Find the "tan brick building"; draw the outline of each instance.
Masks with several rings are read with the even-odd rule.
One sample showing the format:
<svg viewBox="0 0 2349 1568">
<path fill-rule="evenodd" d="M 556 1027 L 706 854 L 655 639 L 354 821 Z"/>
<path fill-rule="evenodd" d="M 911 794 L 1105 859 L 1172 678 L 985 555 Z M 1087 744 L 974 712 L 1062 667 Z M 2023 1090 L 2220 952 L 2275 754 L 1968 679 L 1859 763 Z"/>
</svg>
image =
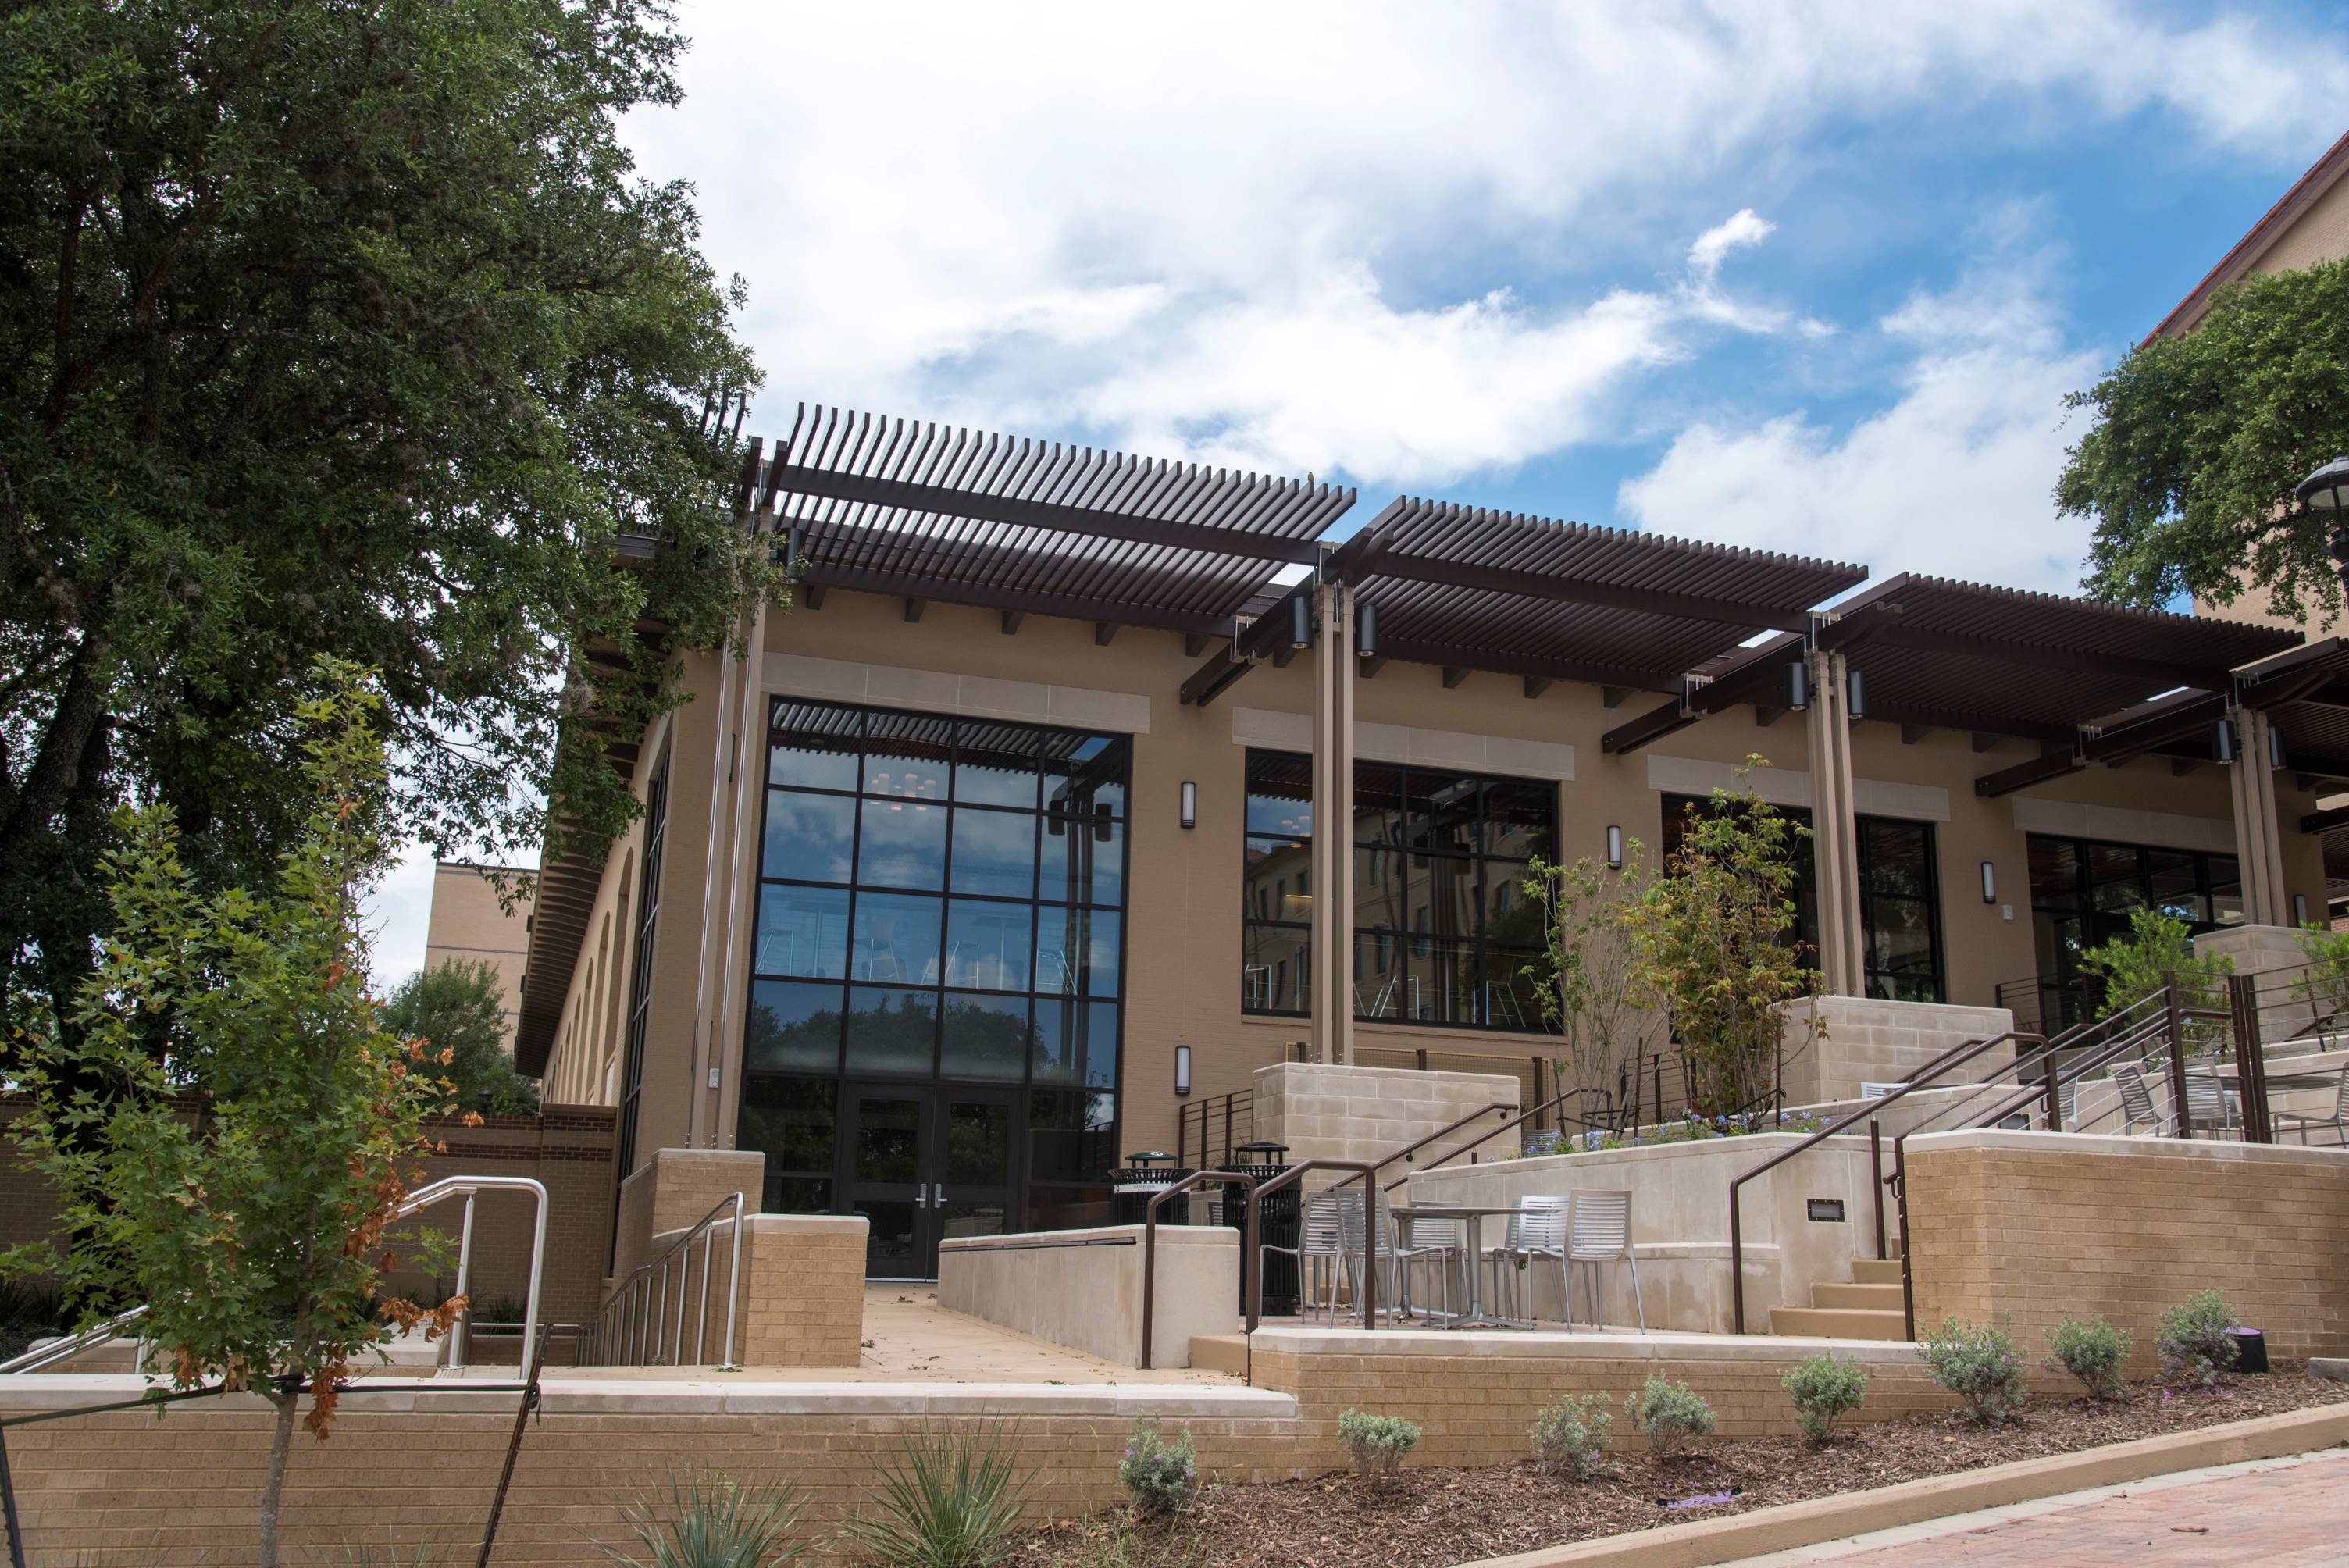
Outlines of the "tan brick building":
<svg viewBox="0 0 2349 1568">
<path fill-rule="evenodd" d="M 506 1042 L 510 1049 L 520 1016 L 535 893 L 534 873 L 515 868 L 484 867 L 460 861 L 437 861 L 429 910 L 425 968 L 453 961 L 490 964 L 501 985 Z M 523 891 L 511 909 L 500 900 L 500 880 L 520 883 Z"/>
</svg>

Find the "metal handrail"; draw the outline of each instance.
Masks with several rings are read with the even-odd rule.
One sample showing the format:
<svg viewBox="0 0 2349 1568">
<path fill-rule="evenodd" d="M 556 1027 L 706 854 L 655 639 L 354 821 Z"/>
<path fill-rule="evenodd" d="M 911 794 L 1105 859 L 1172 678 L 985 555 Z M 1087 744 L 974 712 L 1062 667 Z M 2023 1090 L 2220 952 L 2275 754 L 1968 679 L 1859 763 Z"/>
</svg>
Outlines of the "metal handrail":
<svg viewBox="0 0 2349 1568">
<path fill-rule="evenodd" d="M 1362 1183 L 1365 1212 L 1363 1233 L 1364 1279 L 1362 1309 L 1365 1330 L 1376 1329 L 1377 1291 L 1374 1246 L 1378 1232 L 1375 1209 L 1379 1191 L 1373 1184 L 1377 1171 L 1394 1156 L 1378 1162 L 1318 1157 L 1298 1163 L 1255 1187 L 1247 1195 L 1249 1229 L 1260 1233 L 1261 1201 L 1270 1193 L 1300 1181 L 1304 1176 L 1319 1169 L 1353 1172 Z M 1251 1319 L 1260 1323 L 1263 1283 L 1261 1268 L 1256 1272 L 1250 1303 Z"/>
<path fill-rule="evenodd" d="M 1506 1122 L 1437 1158 L 1426 1170 L 1441 1169 L 1445 1162 L 1459 1157 L 1547 1112 L 1556 1109 L 1567 1099 L 1579 1097 L 1584 1092 L 1579 1086 L 1564 1091 L 1531 1108 L 1524 1109 Z M 1401 1160 L 1407 1161 L 1421 1149 L 1461 1129 L 1483 1115 L 1517 1109 L 1513 1105 L 1496 1102 L 1460 1119 L 1440 1130 L 1381 1158 L 1373 1168 L 1381 1171 Z M 1381 1189 L 1390 1192 L 1407 1182 L 1414 1172 L 1409 1172 Z"/>
<path fill-rule="evenodd" d="M 1159 1209 L 1168 1199 L 1211 1181 L 1244 1186 L 1247 1202 L 1243 1212 L 1241 1271 L 1244 1301 L 1249 1305 L 1244 1338 L 1247 1381 L 1252 1384 L 1252 1335 L 1260 1325 L 1261 1303 L 1260 1280 L 1253 1291 L 1249 1288 L 1254 1274 L 1261 1270 L 1255 1244 L 1260 1218 L 1252 1200 L 1258 1185 L 1256 1177 L 1242 1171 L 1204 1171 L 1194 1172 L 1152 1196 L 1145 1205 L 1143 1254 L 1141 1369 L 1153 1370 L 1153 1339 L 1154 1307 L 1154 1248 Z"/>
<path fill-rule="evenodd" d="M 731 1260 L 727 1289 L 725 1334 L 719 1370 L 740 1370 L 734 1357 L 737 1311 L 743 1286 L 740 1270 L 746 1194 L 738 1191 L 723 1198 L 657 1257 L 640 1264 L 608 1295 L 596 1313 L 586 1352 L 590 1365 L 683 1365 L 688 1251 L 697 1239 L 704 1240 L 697 1308 L 695 1364 L 701 1364 L 706 1343 L 715 1230 L 721 1213 L 731 1211 Z M 678 1262 L 674 1326 L 669 1317 L 668 1277 L 672 1259 Z M 664 1341 L 668 1341 L 668 1361 L 660 1361 Z M 616 1345 L 619 1356 L 606 1355 Z"/>
<path fill-rule="evenodd" d="M 469 1274 L 474 1198 L 483 1190 L 526 1191 L 536 1199 L 530 1283 L 526 1299 L 522 1373 L 526 1380 L 532 1370 L 537 1337 L 533 1332 L 539 1310 L 547 1215 L 546 1188 L 535 1179 L 494 1175 L 445 1177 L 410 1192 L 395 1207 L 391 1221 L 405 1219 L 450 1198 L 464 1196 L 466 1210 L 458 1261 L 457 1296 L 464 1296 Z M 141 1305 L 59 1342 L 33 1349 L 0 1364 L 0 1375 L 40 1370 L 119 1337 L 122 1329 L 148 1315 L 150 1305 Z M 470 1303 L 449 1338 L 453 1351 L 448 1370 L 463 1371 L 463 1333 L 470 1313 Z"/>
</svg>

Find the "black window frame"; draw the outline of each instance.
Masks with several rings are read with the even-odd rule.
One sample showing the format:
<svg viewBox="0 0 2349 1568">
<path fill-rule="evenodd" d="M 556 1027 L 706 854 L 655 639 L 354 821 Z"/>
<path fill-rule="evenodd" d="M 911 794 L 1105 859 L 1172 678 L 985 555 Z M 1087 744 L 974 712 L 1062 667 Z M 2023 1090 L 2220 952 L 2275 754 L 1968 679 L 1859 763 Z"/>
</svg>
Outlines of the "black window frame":
<svg viewBox="0 0 2349 1568">
<path fill-rule="evenodd" d="M 2081 1022 L 2102 1003 L 2094 976 L 2077 967 L 2079 954 L 2101 944 L 2127 923 L 2127 910 L 2096 908 L 2097 888 L 2120 885 L 2125 879 L 2096 876 L 2097 852 L 2127 852 L 2136 858 L 2136 870 L 2128 879 L 2142 896 L 2136 908 L 2158 909 L 2152 856 L 2188 856 L 2196 867 L 2195 896 L 2201 901 L 2206 917 L 2186 922 L 2194 935 L 2245 923 L 2240 857 L 2230 852 L 2132 843 L 2074 834 L 2026 832 L 2025 864 L 2036 987 L 2044 1031 Z M 2036 844 L 2068 845 L 2073 858 L 2072 885 L 2068 894 L 2051 900 L 2036 872 Z M 2066 920 L 2078 922 L 2080 939 L 2075 945 L 2064 943 L 2054 928 Z M 2089 940 L 2091 920 L 2106 916 L 2113 927 L 2101 940 Z M 2219 901 L 2223 888 L 2233 889 L 2234 905 L 2231 917 L 2220 917 Z M 2216 874 L 2221 863 L 2234 867 L 2231 880 Z M 2053 974 L 2046 967 L 2050 953 L 2056 958 Z"/>
</svg>

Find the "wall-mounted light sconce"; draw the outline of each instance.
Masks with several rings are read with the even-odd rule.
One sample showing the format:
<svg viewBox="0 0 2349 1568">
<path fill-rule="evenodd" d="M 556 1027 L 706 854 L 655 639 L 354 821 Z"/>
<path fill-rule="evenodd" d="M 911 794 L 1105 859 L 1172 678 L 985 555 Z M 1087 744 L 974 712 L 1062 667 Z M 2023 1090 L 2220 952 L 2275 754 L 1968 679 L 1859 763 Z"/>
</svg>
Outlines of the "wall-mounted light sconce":
<svg viewBox="0 0 2349 1568">
<path fill-rule="evenodd" d="M 2222 718 L 2214 723 L 2211 740 L 2215 762 L 2223 765 L 2231 764 L 2235 758 L 2235 727 L 2230 720 Z"/>
<path fill-rule="evenodd" d="M 2284 740 L 2282 732 L 2271 726 L 2267 732 L 2269 765 L 2271 769 L 2282 770 L 2286 765 Z"/>
<path fill-rule="evenodd" d="M 1195 829 L 1196 820 L 1196 789 L 1195 781 L 1185 780 L 1180 784 L 1179 799 L 1179 825 L 1185 830 Z"/>
<path fill-rule="evenodd" d="M 1174 1057 L 1174 1093 L 1179 1097 L 1187 1097 L 1192 1091 L 1192 1047 L 1187 1045 L 1178 1045 Z"/>
<path fill-rule="evenodd" d="M 1992 861 L 1986 860 L 1981 862 L 1981 887 L 1982 901 L 1987 904 L 1995 903 L 1997 900 L 1994 866 Z"/>
<path fill-rule="evenodd" d="M 1792 711 L 1804 711 L 1809 706 L 1809 679 L 1806 666 L 1799 661 L 1787 665 L 1787 708 Z"/>
<path fill-rule="evenodd" d="M 1105 802 L 1096 802 L 1093 812 L 1093 838 L 1096 842 L 1108 842 L 1112 841 L 1114 830 L 1110 806 Z"/>
<path fill-rule="evenodd" d="M 1623 861 L 1623 839 L 1621 827 L 1610 824 L 1606 828 L 1606 864 L 1609 869 L 1620 869 Z"/>
<path fill-rule="evenodd" d="M 2305 927 L 2308 923 L 2308 911 L 2307 899 L 2305 893 L 2294 893 L 2292 900 L 2293 914 L 2293 923 L 2296 927 Z"/>
<path fill-rule="evenodd" d="M 1355 653 L 1365 660 L 1378 657 L 1378 606 L 1373 603 L 1364 603 L 1357 608 L 1355 615 Z"/>
<path fill-rule="evenodd" d="M 1312 607 L 1309 596 L 1302 593 L 1295 593 L 1290 599 L 1290 643 L 1293 647 L 1300 649 L 1309 646 L 1312 640 Z"/>
<path fill-rule="evenodd" d="M 1865 717 L 1867 708 L 1863 671 L 1852 669 L 1847 671 L 1847 711 L 1848 718 L 1857 719 Z"/>
</svg>

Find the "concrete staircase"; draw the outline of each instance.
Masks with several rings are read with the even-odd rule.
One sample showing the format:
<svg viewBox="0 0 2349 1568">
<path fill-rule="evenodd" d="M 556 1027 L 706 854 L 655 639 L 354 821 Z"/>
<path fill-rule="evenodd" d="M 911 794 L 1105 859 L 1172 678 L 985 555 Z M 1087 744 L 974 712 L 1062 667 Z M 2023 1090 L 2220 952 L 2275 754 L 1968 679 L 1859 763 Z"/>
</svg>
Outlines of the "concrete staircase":
<svg viewBox="0 0 2349 1568">
<path fill-rule="evenodd" d="M 1854 1264 L 1854 1278 L 1849 1283 L 1821 1283 L 1812 1285 L 1812 1304 L 1805 1307 L 1776 1306 L 1771 1309 L 1771 1333 L 1777 1335 L 1895 1341 L 1907 1338 L 1900 1262 L 1898 1258 L 1885 1261 L 1861 1260 Z"/>
</svg>

